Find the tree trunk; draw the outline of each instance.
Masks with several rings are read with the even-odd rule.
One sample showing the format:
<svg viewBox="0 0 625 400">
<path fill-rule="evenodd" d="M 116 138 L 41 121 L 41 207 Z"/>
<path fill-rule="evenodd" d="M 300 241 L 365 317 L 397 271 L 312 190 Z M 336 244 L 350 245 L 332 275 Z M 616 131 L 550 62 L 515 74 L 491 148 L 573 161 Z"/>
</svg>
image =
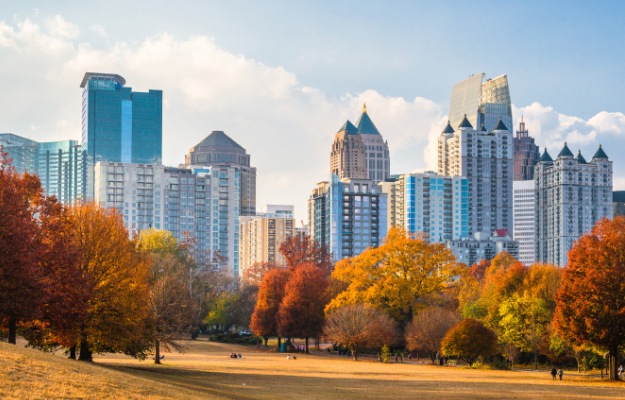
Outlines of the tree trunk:
<svg viewBox="0 0 625 400">
<path fill-rule="evenodd" d="M 534 354 L 535 368 L 537 371 L 537 348 L 534 349 Z"/>
<path fill-rule="evenodd" d="M 279 353 L 281 350 L 281 339 L 279 336 L 277 338 L 278 348 Z"/>
<path fill-rule="evenodd" d="M 11 344 L 16 344 L 16 336 L 17 338 L 16 329 L 16 320 L 14 319 L 10 319 L 9 322 L 9 330 L 8 343 Z"/>
<path fill-rule="evenodd" d="M 159 340 L 156 340 L 155 343 L 155 364 L 161 364 L 160 359 L 160 344 Z"/>
<path fill-rule="evenodd" d="M 308 354 L 309 354 L 309 339 L 307 336 L 305 339 L 305 353 Z"/>
<path fill-rule="evenodd" d="M 87 340 L 83 339 L 84 340 L 81 340 L 79 357 L 78 360 L 83 361 L 92 361 L 92 353 L 89 347 L 89 344 Z"/>
<path fill-rule="evenodd" d="M 76 346 L 72 346 L 69 350 L 69 359 L 77 360 L 76 359 Z"/>
<path fill-rule="evenodd" d="M 257 348 L 261 347 L 260 346 L 260 337 L 258 336 L 256 336 Z"/>
<path fill-rule="evenodd" d="M 609 379 L 614 380 L 619 380 L 618 374 L 617 373 L 617 369 L 616 365 L 617 361 L 616 356 L 617 358 L 617 350 L 613 351 L 614 350 L 610 350 L 609 355 Z"/>
<path fill-rule="evenodd" d="M 264 336 L 263 339 L 264 337 L 265 347 L 269 346 L 268 345 L 268 342 L 269 336 Z"/>
</svg>

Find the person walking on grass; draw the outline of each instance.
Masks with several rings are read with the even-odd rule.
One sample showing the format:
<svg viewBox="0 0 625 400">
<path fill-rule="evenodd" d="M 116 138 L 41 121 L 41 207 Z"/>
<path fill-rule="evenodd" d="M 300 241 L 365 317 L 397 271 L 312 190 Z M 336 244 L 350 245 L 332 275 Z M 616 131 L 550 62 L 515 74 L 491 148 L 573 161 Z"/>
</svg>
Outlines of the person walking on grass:
<svg viewBox="0 0 625 400">
<path fill-rule="evenodd" d="M 408 356 L 408 361 L 411 362 L 411 353 L 409 353 Z"/>
<path fill-rule="evenodd" d="M 551 370 L 551 374 L 554 381 L 556 380 L 557 371 L 555 367 Z"/>
<path fill-rule="evenodd" d="M 398 361 L 398 355 L 396 352 L 395 357 L 396 364 Z"/>
<path fill-rule="evenodd" d="M 623 376 L 624 369 L 623 365 L 620 365 L 617 371 L 618 373 L 618 375 L 621 379 Z"/>
<path fill-rule="evenodd" d="M 561 367 L 558 371 L 558 373 L 560 381 L 562 380 L 563 372 L 562 368 Z"/>
</svg>

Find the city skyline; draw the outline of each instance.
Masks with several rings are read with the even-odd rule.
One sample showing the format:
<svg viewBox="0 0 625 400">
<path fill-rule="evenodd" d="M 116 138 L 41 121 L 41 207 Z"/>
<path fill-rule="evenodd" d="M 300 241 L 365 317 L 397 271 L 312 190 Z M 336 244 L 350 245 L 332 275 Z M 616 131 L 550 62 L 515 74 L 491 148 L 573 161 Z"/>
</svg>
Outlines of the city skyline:
<svg viewBox="0 0 625 400">
<path fill-rule="evenodd" d="M 254 156 L 254 166 L 262 172 L 257 183 L 257 204 L 278 203 L 296 204 L 296 220 L 305 219 L 302 203 L 309 195 L 309 183 L 326 179 L 329 156 L 327 149 L 338 126 L 355 115 L 364 103 L 377 127 L 387 141 L 393 162 L 391 175 L 409 173 L 415 169 L 432 168 L 436 163 L 436 139 L 446 123 L 449 94 L 452 84 L 484 69 L 488 78 L 507 73 L 512 93 L 513 130 L 523 114 L 527 128 L 543 152 L 544 147 L 558 149 L 567 141 L 573 152 L 592 153 L 599 143 L 608 148 L 622 143 L 618 133 L 625 131 L 625 118 L 617 101 L 609 108 L 590 95 L 584 97 L 586 113 L 568 112 L 566 107 L 556 108 L 553 101 L 541 100 L 547 91 L 529 81 L 509 62 L 495 66 L 469 63 L 446 70 L 446 77 L 430 79 L 429 88 L 412 89 L 410 93 L 399 93 L 370 71 L 370 85 L 355 84 L 346 92 L 329 83 L 310 81 L 306 75 L 288 64 L 284 67 L 253 52 L 237 53 L 225 46 L 217 33 L 197 31 L 194 36 L 162 32 L 130 40 L 120 39 L 114 31 L 115 25 L 99 24 L 105 35 L 95 33 L 95 24 L 85 25 L 70 14 L 42 10 L 36 13 L 33 9 L 11 15 L 0 14 L 3 27 L 0 43 L 0 55 L 9 62 L 11 81 L 0 96 L 0 105 L 11 113 L 0 111 L 3 122 L 0 132 L 11 133 L 42 142 L 80 139 L 80 95 L 75 83 L 87 71 L 101 71 L 123 75 L 135 90 L 142 91 L 154 88 L 163 89 L 163 164 L 174 166 L 184 163 L 184 154 L 213 130 L 223 130 Z M 615 165 L 615 189 L 625 188 L 625 166 Z M 272 156 L 278 147 L 287 145 L 290 150 L 279 160 Z M 17 70 L 23 62 L 35 65 L 32 69 Z M 220 79 L 228 69 L 237 79 Z M 15 89 L 19 83 L 20 101 L 15 101 Z M 532 87 L 533 95 L 528 98 L 526 86 Z M 561 82 L 559 88 L 569 90 L 568 83 Z M 193 53 L 204 54 L 200 59 L 193 59 Z M 163 56 L 154 58 L 158 50 Z"/>
</svg>

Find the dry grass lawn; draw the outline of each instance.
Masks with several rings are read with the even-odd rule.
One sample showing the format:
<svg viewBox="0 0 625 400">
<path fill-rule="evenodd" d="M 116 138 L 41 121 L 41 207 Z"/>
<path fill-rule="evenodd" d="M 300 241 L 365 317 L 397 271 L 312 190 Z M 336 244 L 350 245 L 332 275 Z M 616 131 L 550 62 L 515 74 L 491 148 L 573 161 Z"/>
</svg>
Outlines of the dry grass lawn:
<svg viewBox="0 0 625 400">
<path fill-rule="evenodd" d="M 364 361 L 355 362 L 332 356 L 298 355 L 297 360 L 287 360 L 284 354 L 263 352 L 249 347 L 201 341 L 188 341 L 186 354 L 166 353 L 163 366 L 154 365 L 152 360 L 140 361 L 118 355 L 96 356 L 94 365 L 68 360 L 59 355 L 47 355 L 37 351 L 0 344 L 0 397 L 10 394 L 8 398 L 105 398 L 128 399 L 140 398 L 155 399 L 173 398 L 266 399 L 323 399 L 327 398 L 350 399 L 382 398 L 457 399 L 604 399 L 625 398 L 625 383 L 604 381 L 565 375 L 563 382 L 553 382 L 548 374 L 519 372 L 458 369 L 425 365 L 368 362 Z M 245 358 L 235 360 L 228 357 L 231 352 L 241 352 Z"/>
</svg>

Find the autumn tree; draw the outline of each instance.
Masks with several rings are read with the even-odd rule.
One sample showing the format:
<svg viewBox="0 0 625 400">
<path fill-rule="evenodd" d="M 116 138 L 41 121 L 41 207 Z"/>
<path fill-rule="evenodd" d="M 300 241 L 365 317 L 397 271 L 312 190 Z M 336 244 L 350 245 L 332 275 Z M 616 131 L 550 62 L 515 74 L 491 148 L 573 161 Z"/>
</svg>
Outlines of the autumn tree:
<svg viewBox="0 0 625 400">
<path fill-rule="evenodd" d="M 292 338 L 292 337 L 305 338 L 305 351 L 309 354 L 309 337 L 317 337 L 322 334 L 325 320 L 324 308 L 327 304 L 327 283 L 324 272 L 313 264 L 305 264 L 299 266 L 291 275 L 286 287 L 286 293 L 281 303 L 278 315 L 278 331 L 280 336 Z"/>
<path fill-rule="evenodd" d="M 212 327 L 215 325 L 222 326 L 226 332 L 232 326 L 240 326 L 249 327 L 251 322 L 251 318 L 254 311 L 258 296 L 258 286 L 245 284 L 234 292 L 224 292 L 211 306 L 208 315 L 202 322 Z"/>
<path fill-rule="evenodd" d="M 393 228 L 388 233 L 382 245 L 377 248 L 368 250 L 356 257 L 342 260 L 336 264 L 333 277 L 349 285 L 345 291 L 332 300 L 325 311 L 329 312 L 346 304 L 368 303 L 386 312 L 402 325 L 412 319 L 413 313 L 422 307 L 418 300 L 428 294 L 442 290 L 462 273 L 462 267 L 457 262 L 451 251 L 442 243 L 431 243 L 400 228 Z"/>
<path fill-rule="evenodd" d="M 619 350 L 625 343 L 625 217 L 619 216 L 612 220 L 606 219 L 600 220 L 589 233 L 584 234 L 573 246 L 568 255 L 568 264 L 563 273 L 561 286 L 556 295 L 557 304 L 554 321 L 555 328 L 566 340 L 576 344 L 592 344 L 609 353 L 609 379 L 619 379 L 617 373 L 617 355 Z"/>
<path fill-rule="evenodd" d="M 497 353 L 497 337 L 495 333 L 479 321 L 471 319 L 464 319 L 448 332 L 442 343 L 442 354 L 446 356 L 456 356 L 468 363 L 470 368 L 480 357 L 487 357 Z"/>
<path fill-rule="evenodd" d="M 16 344 L 17 327 L 19 323 L 33 320 L 42 317 L 42 306 L 47 299 L 47 284 L 44 271 L 39 262 L 41 247 L 39 227 L 35 219 L 38 200 L 43 194 L 38 177 L 27 173 L 20 176 L 11 165 L 11 160 L 0 145 L 0 323 L 8 332 L 8 341 L 12 344 Z"/>
<path fill-rule="evenodd" d="M 266 275 L 259 288 L 258 299 L 251 321 L 250 327 L 253 333 L 264 338 L 266 347 L 269 336 L 278 336 L 278 329 L 277 316 L 283 299 L 290 274 L 288 269 L 271 269 Z"/>
<path fill-rule="evenodd" d="M 436 306 L 432 306 L 420 311 L 408 325 L 406 329 L 405 338 L 408 350 L 416 350 L 428 354 L 434 364 L 436 355 L 440 352 L 442 342 L 448 332 L 459 322 L 459 318 L 455 313 L 448 309 Z"/>
<path fill-rule="evenodd" d="M 111 352 L 122 352 L 129 355 L 143 357 L 150 344 L 148 324 L 150 317 L 148 305 L 149 297 L 150 260 L 145 252 L 139 250 L 135 242 L 129 238 L 121 216 L 115 209 L 103 209 L 96 204 L 86 203 L 73 206 L 70 212 L 70 218 L 78 236 L 78 244 L 81 255 L 81 271 L 86 280 L 85 287 L 88 296 L 86 316 L 79 321 L 77 335 L 80 352 L 79 360 L 90 360 L 92 353 Z"/>
<path fill-rule="evenodd" d="M 477 264 L 474 263 L 469 270 L 469 274 L 475 279 L 479 282 L 480 281 L 482 281 L 485 275 L 486 271 L 491 265 L 490 261 L 483 259 Z"/>
<path fill-rule="evenodd" d="M 341 306 L 328 315 L 324 331 L 324 336 L 332 342 L 341 344 L 349 349 L 355 362 L 361 351 L 366 348 L 380 348 L 385 345 L 391 346 L 397 343 L 399 337 L 396 322 L 385 313 L 369 305 L 361 303 Z"/>
<path fill-rule="evenodd" d="M 250 266 L 244 270 L 243 275 L 242 281 L 249 285 L 254 285 L 259 286 L 265 276 L 271 269 L 278 268 L 285 268 L 272 261 L 266 262 L 258 262 L 254 263 Z"/>
<path fill-rule="evenodd" d="M 314 240 L 308 235 L 296 235 L 288 238 L 281 244 L 280 249 L 281 254 L 285 257 L 288 266 L 291 271 L 302 265 L 311 263 L 323 271 L 328 275 L 332 272 L 334 264 L 333 260 L 333 256 L 328 247 L 318 241 Z"/>
</svg>

